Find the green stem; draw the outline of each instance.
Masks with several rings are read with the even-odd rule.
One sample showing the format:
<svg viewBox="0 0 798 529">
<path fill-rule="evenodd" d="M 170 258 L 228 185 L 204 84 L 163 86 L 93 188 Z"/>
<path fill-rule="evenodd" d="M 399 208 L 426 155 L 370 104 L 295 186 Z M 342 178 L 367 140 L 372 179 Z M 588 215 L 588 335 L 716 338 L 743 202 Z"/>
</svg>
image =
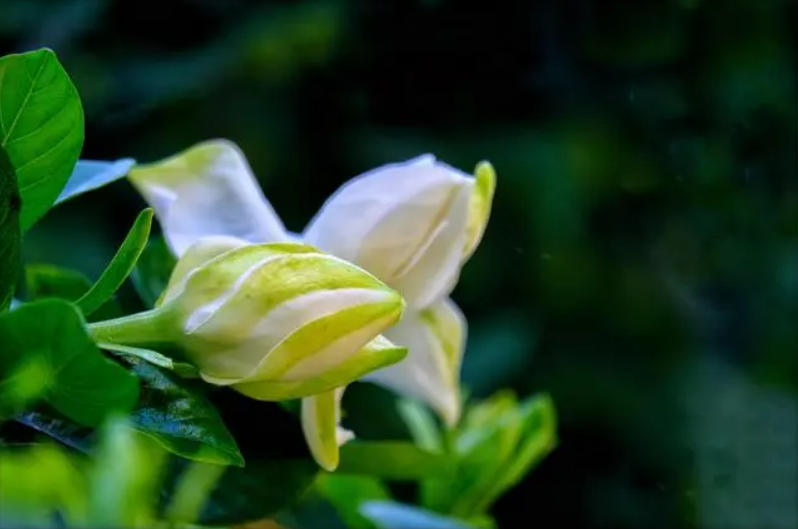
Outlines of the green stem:
<svg viewBox="0 0 798 529">
<path fill-rule="evenodd" d="M 163 311 L 156 309 L 151 310 L 122 317 L 88 324 L 89 333 L 95 342 L 128 345 L 141 345 L 168 341 L 169 334 L 164 325 Z"/>
</svg>

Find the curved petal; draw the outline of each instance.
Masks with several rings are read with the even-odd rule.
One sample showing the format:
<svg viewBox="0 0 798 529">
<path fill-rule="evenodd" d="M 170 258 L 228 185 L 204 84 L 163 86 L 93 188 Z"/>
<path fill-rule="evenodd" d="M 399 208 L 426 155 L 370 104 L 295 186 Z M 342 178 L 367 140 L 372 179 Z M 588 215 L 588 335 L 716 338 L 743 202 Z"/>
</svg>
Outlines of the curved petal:
<svg viewBox="0 0 798 529">
<path fill-rule="evenodd" d="M 352 432 L 342 428 L 338 425 L 340 420 L 340 403 L 345 387 L 341 387 L 330 391 L 302 399 L 301 420 L 303 432 L 308 446 L 314 459 L 321 467 L 330 472 L 334 471 L 339 463 L 339 447 L 355 437 Z"/>
<path fill-rule="evenodd" d="M 250 242 L 275 242 L 288 240 L 284 226 L 262 192 L 243 153 L 234 143 L 226 140 L 212 140 L 195 145 L 183 152 L 158 162 L 134 167 L 127 177 L 154 209 L 163 229 L 166 240 L 176 255 L 181 256 L 187 248 L 203 237 L 223 235 L 237 237 Z"/>
<path fill-rule="evenodd" d="M 293 380 L 263 380 L 243 381 L 235 379 L 219 379 L 205 374 L 201 375 L 205 381 L 217 385 L 229 385 L 238 392 L 256 400 L 275 401 L 302 398 L 324 392 L 350 383 L 373 371 L 398 363 L 407 356 L 407 348 L 395 345 L 382 336 L 379 336 L 367 345 L 352 355 L 339 366 L 319 373 L 315 376 Z"/>
<path fill-rule="evenodd" d="M 324 205 L 303 233 L 305 241 L 364 268 L 400 292 L 411 307 L 423 308 L 443 295 L 459 267 L 465 242 L 470 197 L 475 181 L 471 176 L 439 163 L 431 156 L 424 156 L 403 163 L 387 165 L 361 175 L 344 184 Z"/>
<path fill-rule="evenodd" d="M 488 161 L 482 161 L 475 167 L 475 178 L 476 184 L 470 198 L 467 228 L 466 243 L 464 249 L 462 261 L 467 261 L 480 243 L 490 216 L 496 185 L 496 171 Z"/>
<path fill-rule="evenodd" d="M 421 312 L 406 314 L 400 323 L 384 333 L 395 343 L 408 347 L 408 355 L 404 361 L 366 376 L 363 380 L 375 383 L 404 396 L 421 400 L 438 413 L 447 425 L 452 426 L 458 422 L 461 410 L 459 383 L 461 363 L 467 336 L 467 323 L 462 313 L 453 301 L 446 299 Z"/>
<path fill-rule="evenodd" d="M 169 279 L 167 286 L 155 305 L 157 307 L 170 300 L 181 292 L 184 281 L 188 274 L 208 262 L 212 259 L 229 251 L 249 244 L 245 241 L 234 237 L 222 236 L 210 236 L 202 239 L 188 248 L 176 264 Z"/>
</svg>

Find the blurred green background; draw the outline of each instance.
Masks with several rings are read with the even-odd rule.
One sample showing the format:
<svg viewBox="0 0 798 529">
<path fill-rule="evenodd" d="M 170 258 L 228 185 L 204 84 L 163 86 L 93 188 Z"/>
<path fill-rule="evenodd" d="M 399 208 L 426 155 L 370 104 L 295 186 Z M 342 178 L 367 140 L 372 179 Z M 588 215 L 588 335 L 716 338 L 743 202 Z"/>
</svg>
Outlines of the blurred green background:
<svg viewBox="0 0 798 529">
<path fill-rule="evenodd" d="M 483 158 L 495 164 L 499 178 L 492 219 L 482 246 L 466 267 L 454 297 L 471 321 L 463 379 L 477 398 L 508 386 L 523 394 L 550 391 L 560 416 L 560 447 L 493 509 L 500 526 L 623 528 L 793 528 L 798 526 L 798 404 L 798 139 L 796 135 L 796 43 L 798 2 L 790 0 L 551 0 L 494 3 L 458 0 L 304 1 L 182 0 L 1 0 L 0 50 L 3 54 L 47 46 L 55 49 L 83 98 L 87 124 L 84 158 L 156 160 L 213 137 L 229 138 L 243 147 L 269 198 L 291 230 L 300 231 L 329 194 L 349 178 L 378 165 L 429 152 L 468 172 Z M 26 238 L 25 260 L 71 266 L 97 277 L 144 203 L 124 181 L 54 209 Z M 361 384 L 346 393 L 347 421 L 363 438 L 391 437 L 402 433 L 386 392 Z"/>
</svg>

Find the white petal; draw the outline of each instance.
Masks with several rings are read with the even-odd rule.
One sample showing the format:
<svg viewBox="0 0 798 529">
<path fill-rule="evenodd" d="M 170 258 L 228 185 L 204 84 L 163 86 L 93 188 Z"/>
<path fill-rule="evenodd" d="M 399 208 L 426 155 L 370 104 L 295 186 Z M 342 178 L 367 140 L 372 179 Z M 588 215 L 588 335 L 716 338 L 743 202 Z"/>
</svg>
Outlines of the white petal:
<svg viewBox="0 0 798 529">
<path fill-rule="evenodd" d="M 361 266 L 400 292 L 411 306 L 420 308 L 445 294 L 446 288 L 458 271 L 465 241 L 469 202 L 474 179 L 463 173 L 438 163 L 428 154 L 404 163 L 384 166 L 359 176 L 342 186 L 324 205 L 303 234 L 307 243 Z"/>
<path fill-rule="evenodd" d="M 284 227 L 274 210 L 263 194 L 244 155 L 236 145 L 226 140 L 213 140 L 196 145 L 181 153 L 156 163 L 136 166 L 127 177 L 155 210 L 169 245 L 178 256 L 202 237 L 224 235 L 241 238 L 249 242 L 272 242 L 289 240 Z"/>
<path fill-rule="evenodd" d="M 461 362 L 467 335 L 467 326 L 465 318 L 453 301 L 446 299 L 419 313 L 407 313 L 399 324 L 384 333 L 395 344 L 408 347 L 409 351 L 406 359 L 396 364 L 368 375 L 362 380 L 376 383 L 406 397 L 421 400 L 438 413 L 449 426 L 454 425 L 459 419 L 461 410 L 459 384 Z"/>
<path fill-rule="evenodd" d="M 345 387 L 341 387 L 327 392 L 302 399 L 301 418 L 303 432 L 307 443 L 312 455 L 319 465 L 326 470 L 331 472 L 335 470 L 339 463 L 339 447 L 355 437 L 353 433 L 338 426 L 340 419 L 340 403 Z"/>
</svg>

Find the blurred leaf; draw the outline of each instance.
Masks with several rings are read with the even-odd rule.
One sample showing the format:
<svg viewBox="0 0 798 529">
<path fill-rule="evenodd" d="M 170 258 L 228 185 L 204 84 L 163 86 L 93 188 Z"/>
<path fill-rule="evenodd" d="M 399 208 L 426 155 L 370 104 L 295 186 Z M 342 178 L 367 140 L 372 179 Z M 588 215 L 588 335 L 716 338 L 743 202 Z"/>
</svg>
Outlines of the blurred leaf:
<svg viewBox="0 0 798 529">
<path fill-rule="evenodd" d="M 553 450 L 557 442 L 557 434 L 556 413 L 552 399 L 547 395 L 536 395 L 529 398 L 521 404 L 519 411 L 523 425 L 523 431 L 513 456 L 507 459 L 492 489 L 485 494 L 478 505 L 474 509 L 476 513 L 489 508 L 491 503 L 526 476 L 530 470 Z"/>
<path fill-rule="evenodd" d="M 99 188 L 125 177 L 135 164 L 135 160 L 131 158 L 124 158 L 114 162 L 83 160 L 78 161 L 67 183 L 55 203 L 58 204 L 82 194 Z"/>
<path fill-rule="evenodd" d="M 69 521 L 76 521 L 82 519 L 85 512 L 85 479 L 80 471 L 62 450 L 53 445 L 38 445 L 31 448 L 10 450 L 4 447 L 0 461 L 0 508 L 0 528 L 35 527 L 56 527 L 56 510 Z"/>
<path fill-rule="evenodd" d="M 136 378 L 118 365 L 104 357 L 87 334 L 82 319 L 74 306 L 62 300 L 45 300 L 26 304 L 0 317 L 0 343 L 4 349 L 0 359 L 0 371 L 6 378 L 25 361 L 29 361 L 37 354 L 48 369 L 51 382 L 48 391 L 43 397 L 47 403 L 64 415 L 84 425 L 94 426 L 102 422 L 109 413 L 117 411 L 128 412 L 136 402 L 138 391 Z"/>
<path fill-rule="evenodd" d="M 87 427 L 81 426 L 67 419 L 42 411 L 27 411 L 16 416 L 15 421 L 46 435 L 73 449 L 85 454 L 89 453 L 94 442 L 94 431 Z"/>
<path fill-rule="evenodd" d="M 78 527 L 92 527 L 98 529 L 112 527 L 152 527 L 155 522 L 155 500 L 162 468 L 164 452 L 145 443 L 130 426 L 126 419 L 115 418 L 104 425 L 100 433 L 100 444 L 94 452 L 89 474 L 89 498 L 88 520 Z"/>
<path fill-rule="evenodd" d="M 4 149 L 0 146 L 0 311 L 4 311 L 10 306 L 15 290 L 21 266 L 21 234 L 19 221 L 20 207 L 20 200 L 15 173 L 7 154 Z"/>
<path fill-rule="evenodd" d="M 92 288 L 76 301 L 79 308 L 87 315 L 95 311 L 113 295 L 133 270 L 139 257 L 143 251 L 147 242 L 152 224 L 153 212 L 152 208 L 147 208 L 139 214 L 127 236 L 109 264 Z"/>
<path fill-rule="evenodd" d="M 44 298 L 60 298 L 72 301 L 79 298 L 91 288 L 91 282 L 87 277 L 76 271 L 48 264 L 40 264 L 36 263 L 25 266 L 25 285 L 26 301 L 32 301 Z"/>
<path fill-rule="evenodd" d="M 316 485 L 321 495 L 334 506 L 337 512 L 348 528 L 353 529 L 366 529 L 374 527 L 373 523 L 361 514 L 360 507 L 365 501 L 382 500 L 391 500 L 391 495 L 378 479 L 368 477 L 340 475 L 336 473 L 320 475 Z"/>
<path fill-rule="evenodd" d="M 397 409 L 408 428 L 414 441 L 419 448 L 432 452 L 441 450 L 443 446 L 440 431 L 431 412 L 423 405 L 420 402 L 407 399 L 402 399 L 397 401 Z"/>
<path fill-rule="evenodd" d="M 471 444 L 462 450 L 460 442 L 463 438 L 458 439 L 458 453 L 456 478 L 450 482 L 454 485 L 450 498 L 451 504 L 447 511 L 458 516 L 470 516 L 481 514 L 481 506 L 476 503 L 488 494 L 499 478 L 499 469 L 514 457 L 523 426 L 515 411 L 511 412 L 492 424 L 484 426 L 475 431 L 469 431 L 476 439 L 471 440 Z"/>
<path fill-rule="evenodd" d="M 59 298 L 71 301 L 77 300 L 92 288 L 91 281 L 84 275 L 76 271 L 47 264 L 30 264 L 25 267 L 25 295 L 27 302 L 45 298 Z M 94 312 L 89 320 L 95 319 L 109 319 L 122 316 L 124 312 L 114 299 L 110 299 Z"/>
<path fill-rule="evenodd" d="M 182 524 L 194 522 L 198 518 L 204 503 L 212 490 L 225 470 L 224 466 L 212 464 L 194 463 L 180 475 L 174 494 L 166 512 L 166 519 L 175 524 Z"/>
<path fill-rule="evenodd" d="M 423 509 L 395 502 L 381 501 L 373 501 L 363 505 L 360 510 L 365 517 L 371 520 L 379 527 L 383 529 L 469 529 L 470 526 L 460 522 Z"/>
<path fill-rule="evenodd" d="M 343 474 L 371 476 L 392 480 L 418 480 L 441 472 L 449 465 L 449 461 L 445 456 L 425 451 L 411 443 L 398 441 L 353 441 L 340 448 L 341 460 L 337 472 Z"/>
<path fill-rule="evenodd" d="M 547 395 L 531 397 L 519 405 L 514 393 L 508 390 L 497 393 L 487 399 L 470 405 L 455 435 L 454 445 L 455 451 L 452 471 L 431 477 L 421 483 L 422 505 L 440 512 L 447 512 L 465 519 L 483 516 L 495 500 L 509 488 L 517 483 L 533 466 L 550 452 L 556 441 L 556 423 L 552 401 Z"/>
<path fill-rule="evenodd" d="M 188 381 L 182 380 L 176 375 L 138 358 L 126 356 L 123 360 L 141 380 L 141 396 L 138 404 L 131 414 L 132 426 L 151 437 L 166 449 L 183 457 L 211 464 L 244 466 L 244 460 L 233 438 L 213 405 Z"/>
<path fill-rule="evenodd" d="M 26 53 L 10 55 L 0 58 L 0 145 L 5 148 L 16 171 L 22 203 L 20 222 L 23 232 L 28 229 L 50 209 L 65 186 L 80 154 L 84 133 L 83 111 L 77 91 L 52 51 L 47 48 Z"/>
<path fill-rule="evenodd" d="M 162 236 L 153 236 L 146 245 L 133 271 L 131 278 L 138 293 L 148 307 L 153 307 L 167 285 L 176 261 Z"/>
<path fill-rule="evenodd" d="M 4 485 L 0 491 L 0 504 L 3 514 L 0 527 L 60 527 L 83 528 L 130 527 L 152 527 L 155 521 L 154 513 L 155 501 L 164 452 L 141 436 L 124 419 L 112 418 L 101 429 L 99 446 L 93 451 L 91 460 L 69 456 L 64 450 L 48 445 L 40 445 L 23 450 L 4 450 L 0 462 L 0 475 Z"/>
</svg>

